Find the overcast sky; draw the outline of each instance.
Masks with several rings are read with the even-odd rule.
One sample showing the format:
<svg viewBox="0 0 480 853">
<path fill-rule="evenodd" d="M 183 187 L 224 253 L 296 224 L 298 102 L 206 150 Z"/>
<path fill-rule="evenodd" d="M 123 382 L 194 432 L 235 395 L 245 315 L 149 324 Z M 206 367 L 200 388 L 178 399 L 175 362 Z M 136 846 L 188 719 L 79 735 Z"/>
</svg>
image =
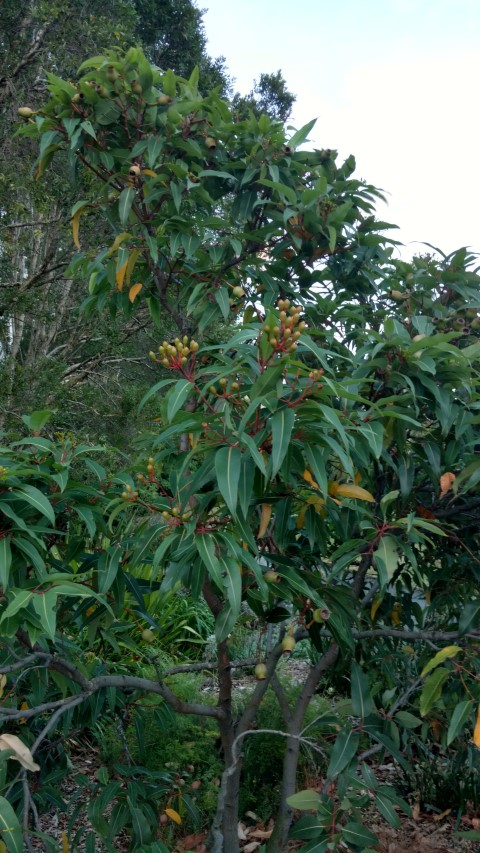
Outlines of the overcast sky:
<svg viewBox="0 0 480 853">
<path fill-rule="evenodd" d="M 405 256 L 423 249 L 416 241 L 427 241 L 448 252 L 465 244 L 480 253 L 480 0 L 198 0 L 203 9 L 210 55 L 224 54 L 230 74 L 236 78 L 236 88 L 245 94 L 260 73 L 281 70 L 291 91 L 298 96 L 290 122 L 297 127 L 318 116 L 310 144 L 338 149 L 340 158 L 355 154 L 358 175 L 389 193 L 388 209 L 380 215 L 400 226 L 399 239 L 406 243 Z"/>
</svg>

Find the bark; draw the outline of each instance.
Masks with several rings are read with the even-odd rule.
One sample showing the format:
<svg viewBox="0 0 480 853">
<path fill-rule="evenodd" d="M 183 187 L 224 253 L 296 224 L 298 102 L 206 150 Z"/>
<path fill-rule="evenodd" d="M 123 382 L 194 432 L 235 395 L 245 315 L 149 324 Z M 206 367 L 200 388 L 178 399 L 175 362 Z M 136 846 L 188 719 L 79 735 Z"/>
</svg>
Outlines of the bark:
<svg viewBox="0 0 480 853">
<path fill-rule="evenodd" d="M 297 768 L 300 751 L 301 737 L 306 712 L 314 693 L 323 674 L 334 665 L 338 657 L 339 649 L 336 643 L 332 643 L 328 650 L 311 670 L 306 680 L 293 712 L 287 729 L 289 734 L 287 741 L 284 759 L 280 805 L 276 816 L 274 830 L 267 844 L 267 853 L 280 853 L 286 845 L 293 814 L 293 809 L 287 804 L 287 798 L 295 793 Z"/>
</svg>

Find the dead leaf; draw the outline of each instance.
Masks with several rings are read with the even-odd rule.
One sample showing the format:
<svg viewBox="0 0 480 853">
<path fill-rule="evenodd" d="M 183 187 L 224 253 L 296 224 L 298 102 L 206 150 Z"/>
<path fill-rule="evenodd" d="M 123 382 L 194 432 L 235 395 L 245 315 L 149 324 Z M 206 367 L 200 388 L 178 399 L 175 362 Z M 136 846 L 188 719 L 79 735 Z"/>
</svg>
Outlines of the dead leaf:
<svg viewBox="0 0 480 853">
<path fill-rule="evenodd" d="M 441 813 L 433 816 L 433 820 L 438 822 L 450 814 L 452 810 L 451 808 L 448 808 Z"/>
<path fill-rule="evenodd" d="M 440 498 L 447 494 L 450 490 L 457 476 L 451 472 L 446 472 L 440 476 Z"/>
<path fill-rule="evenodd" d="M 262 538 L 266 533 L 271 519 L 272 511 L 272 505 L 265 503 L 262 504 L 260 524 L 259 529 L 257 535 L 257 539 Z"/>
<path fill-rule="evenodd" d="M 8 749 L 13 751 L 14 755 L 10 756 L 11 759 L 16 760 L 26 769 L 32 771 L 40 771 L 40 766 L 34 762 L 33 756 L 29 749 L 17 736 L 8 733 L 0 736 L 0 750 Z"/>
<path fill-rule="evenodd" d="M 243 853 L 254 853 L 252 852 L 260 847 L 260 842 L 253 841 L 244 846 L 243 851 Z"/>
<path fill-rule="evenodd" d="M 269 839 L 273 832 L 273 826 L 272 829 L 268 830 L 263 830 L 257 829 L 250 832 L 250 836 L 257 838 L 264 839 Z"/>
<path fill-rule="evenodd" d="M 240 822 L 239 821 L 237 828 L 237 832 L 239 840 L 247 840 L 248 837 L 245 831 L 246 827 L 245 825 Z"/>
<path fill-rule="evenodd" d="M 420 803 L 416 802 L 412 810 L 412 818 L 416 821 L 418 821 L 420 817 Z"/>
</svg>

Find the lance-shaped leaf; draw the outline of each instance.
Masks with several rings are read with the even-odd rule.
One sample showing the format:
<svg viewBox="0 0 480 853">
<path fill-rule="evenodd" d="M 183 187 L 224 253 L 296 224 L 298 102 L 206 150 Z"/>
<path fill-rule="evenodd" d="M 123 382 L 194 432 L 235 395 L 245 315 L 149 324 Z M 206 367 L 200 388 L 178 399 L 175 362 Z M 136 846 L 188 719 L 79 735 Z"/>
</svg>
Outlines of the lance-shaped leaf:
<svg viewBox="0 0 480 853">
<path fill-rule="evenodd" d="M 344 728 L 339 734 L 332 749 L 329 766 L 327 772 L 327 779 L 333 779 L 349 765 L 356 753 L 361 736 L 350 728 Z"/>
<path fill-rule="evenodd" d="M 393 536 L 385 535 L 379 541 L 377 548 L 373 554 L 373 560 L 378 572 L 379 579 L 382 589 L 388 584 L 397 568 L 399 557 L 396 540 Z"/>
<path fill-rule="evenodd" d="M 234 559 L 230 557 L 226 557 L 220 556 L 220 562 L 224 576 L 224 586 L 227 598 L 232 610 L 232 617 L 237 617 L 240 611 L 242 595 L 242 583 L 241 568 L 238 562 Z"/>
<path fill-rule="evenodd" d="M 118 206 L 120 222 L 124 224 L 127 222 L 135 196 L 135 189 L 131 188 L 125 188 L 120 195 L 118 201 Z"/>
<path fill-rule="evenodd" d="M 4 591 L 8 588 L 10 570 L 12 559 L 10 540 L 10 536 L 4 536 L 0 541 L 0 585 Z"/>
<path fill-rule="evenodd" d="M 188 398 L 192 390 L 192 383 L 186 379 L 179 379 L 168 394 L 167 407 L 167 419 L 169 423 L 172 421 L 175 415 L 184 404 Z"/>
<path fill-rule="evenodd" d="M 451 645 L 443 648 L 432 657 L 423 668 L 421 675 L 423 677 L 438 666 L 443 663 L 448 659 L 455 657 L 462 650 L 461 647 L 455 645 Z"/>
<path fill-rule="evenodd" d="M 84 212 L 85 208 L 89 206 L 90 202 L 82 200 L 75 204 L 72 210 L 71 218 L 72 228 L 72 234 L 75 245 L 79 250 L 81 247 L 79 239 L 79 222 L 81 214 Z"/>
<path fill-rule="evenodd" d="M 222 570 L 219 560 L 216 555 L 216 549 L 217 543 L 215 538 L 212 534 L 197 535 L 195 538 L 195 544 L 202 561 L 207 569 L 208 573 L 219 589 L 221 590 L 223 585 Z"/>
<path fill-rule="evenodd" d="M 450 673 L 446 668 L 439 667 L 430 674 L 426 679 L 424 687 L 420 696 L 420 713 L 422 717 L 426 716 L 436 701 L 440 698 L 442 691 L 442 685 L 448 677 Z"/>
<path fill-rule="evenodd" d="M 0 837 L 9 853 L 23 853 L 23 836 L 20 824 L 11 805 L 5 798 L 0 796 Z"/>
<path fill-rule="evenodd" d="M 114 582 L 118 572 L 120 560 L 124 550 L 118 546 L 110 547 L 110 548 L 102 553 L 98 562 L 98 584 L 100 593 L 106 593 L 110 588 Z"/>
<path fill-rule="evenodd" d="M 217 452 L 215 456 L 215 469 L 219 491 L 224 499 L 231 513 L 235 516 L 237 505 L 238 491 L 241 463 L 241 453 L 238 447 L 222 447 Z"/>
<path fill-rule="evenodd" d="M 28 484 L 23 484 L 20 488 L 11 492 L 11 496 L 20 497 L 48 519 L 53 524 L 55 524 L 55 517 L 53 509 L 49 501 L 41 491 L 35 487 Z"/>
<path fill-rule="evenodd" d="M 54 589 L 50 589 L 45 592 L 34 595 L 32 600 L 33 606 L 40 619 L 45 634 L 52 640 L 54 639 L 56 627 L 56 615 L 55 608 L 57 601 L 57 594 Z"/>
<path fill-rule="evenodd" d="M 370 689 L 368 680 L 359 664 L 353 660 L 351 672 L 351 695 L 353 711 L 358 716 L 363 719 L 371 713 L 373 703 L 370 693 Z"/>
<path fill-rule="evenodd" d="M 12 750 L 14 754 L 10 758 L 19 762 L 24 768 L 33 772 L 36 772 L 40 770 L 40 766 L 34 762 L 33 756 L 30 750 L 18 736 L 9 733 L 0 734 L 0 750 Z"/>
<path fill-rule="evenodd" d="M 283 408 L 275 413 L 272 417 L 270 422 L 272 434 L 272 451 L 271 458 L 272 466 L 271 477 L 273 478 L 278 472 L 284 460 L 289 444 L 295 419 L 295 414 L 293 409 L 289 408 Z"/>
<path fill-rule="evenodd" d="M 447 746 L 449 746 L 462 730 L 471 713 L 473 705 L 473 700 L 464 700 L 456 705 L 451 718 L 447 734 Z"/>
</svg>

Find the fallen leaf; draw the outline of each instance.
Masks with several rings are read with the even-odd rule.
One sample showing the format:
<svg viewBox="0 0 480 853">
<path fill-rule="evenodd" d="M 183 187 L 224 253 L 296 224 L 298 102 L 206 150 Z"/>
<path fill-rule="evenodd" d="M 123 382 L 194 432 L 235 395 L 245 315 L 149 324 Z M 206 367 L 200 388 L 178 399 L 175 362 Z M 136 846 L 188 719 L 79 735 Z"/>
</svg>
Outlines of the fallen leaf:
<svg viewBox="0 0 480 853">
<path fill-rule="evenodd" d="M 435 821 L 439 821 L 441 820 L 450 814 L 452 810 L 451 808 L 448 808 L 441 813 L 433 816 L 433 820 Z"/>
<path fill-rule="evenodd" d="M 269 839 L 273 832 L 273 828 L 269 830 L 261 830 L 259 829 L 251 831 L 250 834 L 253 837 L 263 839 Z"/>
<path fill-rule="evenodd" d="M 416 802 L 412 810 L 412 816 L 415 821 L 418 821 L 420 817 L 420 803 Z"/>
</svg>

